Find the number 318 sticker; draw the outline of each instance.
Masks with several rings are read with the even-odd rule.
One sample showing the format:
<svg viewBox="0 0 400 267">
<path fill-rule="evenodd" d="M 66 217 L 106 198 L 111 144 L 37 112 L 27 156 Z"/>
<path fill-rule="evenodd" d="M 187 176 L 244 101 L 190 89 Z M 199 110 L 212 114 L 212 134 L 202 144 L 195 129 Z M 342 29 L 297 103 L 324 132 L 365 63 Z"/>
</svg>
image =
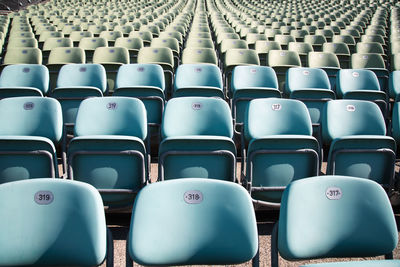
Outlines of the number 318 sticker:
<svg viewBox="0 0 400 267">
<path fill-rule="evenodd" d="M 338 200 L 342 198 L 342 192 L 341 188 L 335 187 L 329 187 L 326 191 L 326 197 L 331 200 Z"/>
<path fill-rule="evenodd" d="M 198 204 L 202 202 L 203 200 L 203 195 L 200 191 L 194 190 L 189 190 L 191 191 L 186 191 L 184 194 L 184 201 L 189 204 Z"/>
</svg>

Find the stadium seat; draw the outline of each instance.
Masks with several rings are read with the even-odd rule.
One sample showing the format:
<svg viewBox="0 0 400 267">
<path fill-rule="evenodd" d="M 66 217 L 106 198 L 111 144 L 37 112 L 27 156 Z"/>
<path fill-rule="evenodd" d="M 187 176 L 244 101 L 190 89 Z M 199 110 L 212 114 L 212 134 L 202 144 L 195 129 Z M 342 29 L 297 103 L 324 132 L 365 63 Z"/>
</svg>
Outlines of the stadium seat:
<svg viewBox="0 0 400 267">
<path fill-rule="evenodd" d="M 84 49 L 86 57 L 86 63 L 92 63 L 93 61 L 93 55 L 96 48 L 101 47 L 107 47 L 108 45 L 108 43 L 106 39 L 105 38 L 97 37 L 83 37 L 79 42 L 79 47 Z"/>
<path fill-rule="evenodd" d="M 186 47 L 182 52 L 182 58 L 181 63 L 184 64 L 196 64 L 200 63 L 213 64 L 218 65 L 218 60 L 217 55 L 214 49 L 208 48 Z"/>
<path fill-rule="evenodd" d="M 393 182 L 396 146 L 394 139 L 386 135 L 386 129 L 385 120 L 378 105 L 370 101 L 360 100 L 349 100 L 333 100 L 326 103 L 323 113 L 322 120 L 322 133 L 324 145 L 330 145 L 327 163 L 327 174 L 353 176 L 365 178 L 376 181 L 389 190 L 393 187 Z"/>
<path fill-rule="evenodd" d="M 255 257 L 258 247 L 257 228 L 254 210 L 248 194 L 241 186 L 231 182 L 194 178 L 183 179 L 166 181 L 148 185 L 138 194 L 132 213 L 130 228 L 127 244 L 126 266 L 132 266 L 132 259 L 142 265 L 160 266 L 191 265 L 215 265 L 244 263 Z M 188 239 L 193 241 L 188 244 Z"/>
<path fill-rule="evenodd" d="M 45 66 L 36 64 L 17 64 L 5 66 L 0 76 L 0 98 L 12 97 L 17 96 L 40 96 L 47 95 L 49 87 L 49 71 Z"/>
<path fill-rule="evenodd" d="M 290 184 L 283 194 L 279 220 L 275 225 L 271 239 L 271 267 L 278 267 L 278 251 L 282 258 L 290 261 L 329 258 L 372 257 L 383 255 L 388 259 L 392 259 L 392 252 L 397 245 L 398 235 L 395 218 L 388 197 L 378 184 L 369 180 L 345 176 L 313 177 L 296 181 Z M 336 262 L 330 262 L 302 265 L 311 267 L 356 266 L 396 266 L 400 264 L 398 260 L 361 260 L 356 261 Z"/>
<path fill-rule="evenodd" d="M 230 108 L 228 104 L 223 100 L 219 98 L 199 97 L 177 97 L 168 101 L 165 108 L 161 128 L 161 135 L 162 139 L 159 149 L 159 170 L 158 179 L 163 180 L 194 177 L 205 178 L 209 178 L 232 181 L 236 181 L 236 149 L 233 139 L 233 127 Z"/>
<path fill-rule="evenodd" d="M 337 74 L 340 68 L 340 64 L 336 54 L 329 52 L 310 52 L 308 56 L 308 61 L 310 69 L 311 68 L 320 68 L 324 70 L 328 75 L 332 90 L 335 90 L 336 86 L 336 80 Z"/>
<path fill-rule="evenodd" d="M 265 66 L 269 66 L 268 59 L 268 54 L 270 50 L 281 50 L 281 47 L 278 42 L 272 41 L 264 41 L 260 40 L 255 42 L 255 49 L 259 57 L 260 63 L 260 65 Z"/>
<path fill-rule="evenodd" d="M 282 93 L 285 86 L 286 74 L 286 73 L 289 68 L 296 67 L 301 67 L 301 62 L 300 57 L 298 53 L 294 51 L 289 51 L 271 50 L 268 54 L 268 65 L 274 69 L 278 78 L 279 85 L 279 89 Z"/>
<path fill-rule="evenodd" d="M 212 64 L 182 64 L 177 68 L 175 76 L 174 86 L 173 97 L 192 96 L 200 96 L 217 97 L 224 98 L 222 75 L 220 69 L 216 65 Z"/>
<path fill-rule="evenodd" d="M 117 38 L 114 45 L 116 47 L 124 47 L 128 49 L 130 57 L 130 64 L 137 63 L 137 57 L 139 50 L 143 47 L 143 43 L 142 39 L 133 37 L 119 37 L 121 38 Z"/>
<path fill-rule="evenodd" d="M 101 198 L 97 191 L 91 186 L 83 183 L 58 179 L 44 178 L 12 182 L 0 185 L 0 197 L 1 201 L 9 204 L 0 206 L 0 216 L 8 219 L 0 221 L 0 242 L 2 246 L 0 253 L 0 266 L 99 266 L 106 260 L 105 266 L 113 266 L 113 242 L 111 234 L 107 227 Z M 34 240 L 34 242 L 27 242 L 27 240 Z"/>
<path fill-rule="evenodd" d="M 147 132 L 146 110 L 141 100 L 125 97 L 94 97 L 83 100 L 77 114 L 75 126 L 75 136 L 70 142 L 68 148 L 68 178 L 89 183 L 96 187 L 102 194 L 104 205 L 110 209 L 125 209 L 131 206 L 135 195 L 148 181 L 148 159 L 146 146 Z"/>
<path fill-rule="evenodd" d="M 298 100 L 273 98 L 266 99 L 256 99 L 251 101 L 248 106 L 247 114 L 244 121 L 244 131 L 242 143 L 242 167 L 246 161 L 246 170 L 242 169 L 243 186 L 248 189 L 253 200 L 256 206 L 265 206 L 275 208 L 279 207 L 282 192 L 287 185 L 292 181 L 319 174 L 320 158 L 319 154 L 320 150 L 317 139 L 312 136 L 312 123 L 309 113 L 305 104 Z"/>
<path fill-rule="evenodd" d="M 5 65 L 20 64 L 42 64 L 42 52 L 39 48 L 31 47 L 16 47 L 14 48 L 10 48 L 6 50 L 3 60 L 3 64 Z"/>
<path fill-rule="evenodd" d="M 322 49 L 323 52 L 327 52 L 332 53 L 336 55 L 338 59 L 340 64 L 340 68 L 345 69 L 350 68 L 350 51 L 346 43 L 341 42 L 339 43 L 324 43 Z"/>
<path fill-rule="evenodd" d="M 3 183 L 18 180 L 45 177 L 59 177 L 56 150 L 56 146 L 61 143 L 63 126 L 61 106 L 55 99 L 40 97 L 15 97 L 0 99 L 0 124 L 4 126 L 0 128 L 0 153 L 1 157 L 0 166 L 0 181 Z"/>
</svg>

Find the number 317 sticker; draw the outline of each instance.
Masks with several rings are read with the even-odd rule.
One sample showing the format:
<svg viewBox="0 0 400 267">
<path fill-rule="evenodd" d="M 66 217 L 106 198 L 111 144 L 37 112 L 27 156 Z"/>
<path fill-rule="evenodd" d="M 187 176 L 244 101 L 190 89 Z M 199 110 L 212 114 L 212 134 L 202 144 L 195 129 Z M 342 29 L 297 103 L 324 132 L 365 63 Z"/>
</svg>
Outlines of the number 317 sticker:
<svg viewBox="0 0 400 267">
<path fill-rule="evenodd" d="M 326 197 L 331 200 L 338 200 L 342 198 L 342 192 L 341 188 L 337 187 L 329 187 L 326 191 Z"/>
</svg>

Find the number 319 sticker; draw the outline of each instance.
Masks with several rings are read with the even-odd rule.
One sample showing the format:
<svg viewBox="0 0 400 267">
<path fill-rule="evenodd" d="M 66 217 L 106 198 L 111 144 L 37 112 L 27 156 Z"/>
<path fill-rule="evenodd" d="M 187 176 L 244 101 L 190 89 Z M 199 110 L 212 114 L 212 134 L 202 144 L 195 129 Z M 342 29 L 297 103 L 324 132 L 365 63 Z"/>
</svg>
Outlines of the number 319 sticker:
<svg viewBox="0 0 400 267">
<path fill-rule="evenodd" d="M 48 191 L 39 191 L 35 194 L 34 199 L 34 200 L 37 204 L 42 205 L 47 205 L 52 203 L 54 199 L 54 196 L 52 192 Z"/>
<path fill-rule="evenodd" d="M 329 187 L 326 191 L 326 197 L 331 200 L 338 200 L 342 198 L 342 192 L 341 188 L 335 187 Z"/>
</svg>

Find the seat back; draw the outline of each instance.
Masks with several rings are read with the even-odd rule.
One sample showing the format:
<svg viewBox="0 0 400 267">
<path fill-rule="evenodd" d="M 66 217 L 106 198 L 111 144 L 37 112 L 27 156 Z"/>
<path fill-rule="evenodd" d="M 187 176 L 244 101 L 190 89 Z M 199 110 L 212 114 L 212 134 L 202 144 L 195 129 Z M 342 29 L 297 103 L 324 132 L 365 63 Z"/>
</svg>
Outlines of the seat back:
<svg viewBox="0 0 400 267">
<path fill-rule="evenodd" d="M 207 264 L 211 265 L 244 263 L 255 256 L 258 246 L 256 221 L 252 204 L 248 194 L 242 187 L 230 182 L 192 178 L 178 180 L 166 181 L 147 186 L 139 193 L 133 209 L 130 230 L 128 237 L 128 256 L 139 264 L 156 266 L 165 265 L 200 265 Z M 193 240 L 190 246 L 186 245 L 188 239 Z M 151 251 L 157 245 L 157 254 Z M 148 205 L 149 201 L 155 205 Z M 182 216 L 186 219 L 181 221 Z"/>
<path fill-rule="evenodd" d="M 52 49 L 49 55 L 48 62 L 47 64 L 69 64 L 74 63 L 81 64 L 86 62 L 85 55 L 85 53 L 83 49 L 78 47 L 58 47 Z"/>
<path fill-rule="evenodd" d="M 0 185 L 0 199 L 9 203 L 0 207 L 0 216 L 7 219 L 0 222 L 1 227 L 0 242 L 2 246 L 0 253 L 0 266 L 42 266 L 47 265 L 96 266 L 101 265 L 106 258 L 108 252 L 107 243 L 107 230 L 103 206 L 101 198 L 97 191 L 91 186 L 83 183 L 58 179 L 43 178 L 13 182 Z M 27 240 L 35 240 L 35 242 L 27 242 Z"/>
<path fill-rule="evenodd" d="M 211 48 L 202 48 L 190 47 L 186 47 L 182 52 L 182 59 L 181 63 L 184 64 L 189 64 L 206 63 L 213 64 L 217 65 L 218 63 L 217 56 L 215 50 Z"/>
<path fill-rule="evenodd" d="M 42 53 L 40 49 L 39 48 L 31 47 L 17 47 L 13 48 L 8 48 L 4 56 L 3 64 L 7 65 L 16 64 L 42 64 Z"/>
<path fill-rule="evenodd" d="M 326 176 L 324 177 L 314 177 L 293 182 L 286 189 L 283 196 L 279 219 L 278 234 L 276 238 L 277 244 L 272 243 L 273 259 L 272 266 L 277 266 L 277 250 L 284 259 L 293 260 L 334 257 L 372 257 L 391 253 L 397 245 L 398 237 L 396 224 L 390 202 L 384 190 L 375 182 L 360 178 L 339 176 Z"/>
<path fill-rule="evenodd" d="M 13 88 L 21 87 L 24 88 L 28 87 L 38 89 L 41 94 L 46 95 L 48 91 L 49 85 L 49 71 L 45 66 L 36 64 L 17 64 L 15 65 L 9 65 L 4 68 L 0 76 L 0 87 Z"/>
</svg>

